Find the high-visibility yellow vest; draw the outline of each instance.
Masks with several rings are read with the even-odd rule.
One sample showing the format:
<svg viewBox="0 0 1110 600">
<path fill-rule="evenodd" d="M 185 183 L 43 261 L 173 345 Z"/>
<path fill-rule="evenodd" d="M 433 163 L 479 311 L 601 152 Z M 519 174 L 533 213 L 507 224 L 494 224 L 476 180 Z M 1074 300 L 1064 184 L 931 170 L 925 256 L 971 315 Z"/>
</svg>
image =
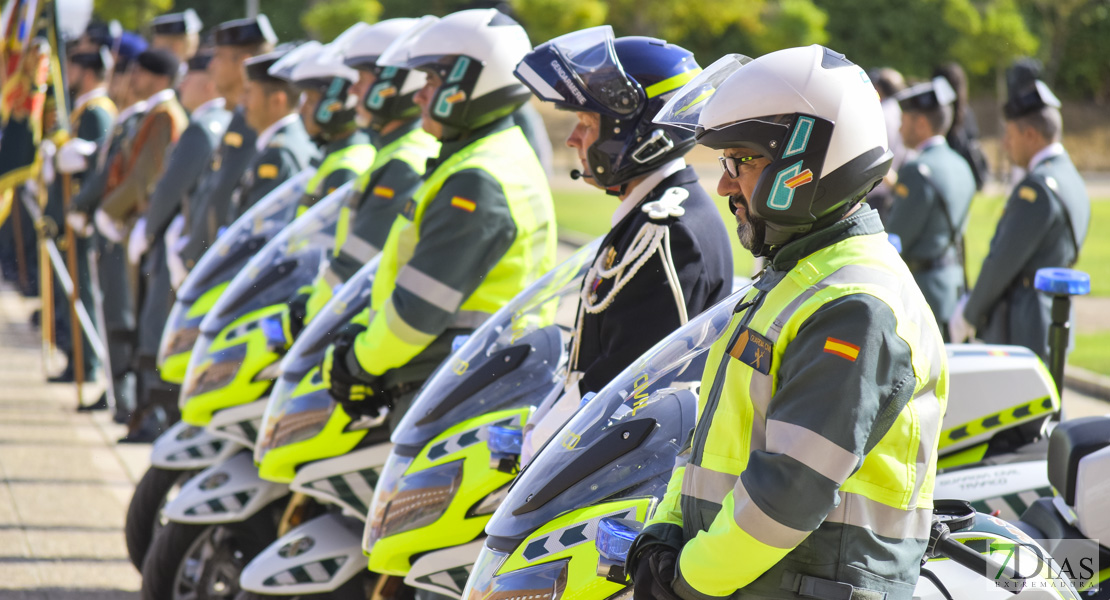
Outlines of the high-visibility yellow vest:
<svg viewBox="0 0 1110 600">
<path fill-rule="evenodd" d="M 454 174 L 467 169 L 480 169 L 492 176 L 501 186 L 516 227 L 514 240 L 506 252 L 488 273 L 473 273 L 481 282 L 472 294 L 465 298 L 457 310 L 451 327 L 473 329 L 520 292 L 529 283 L 554 266 L 557 240 L 551 195 L 543 169 L 519 127 L 513 126 L 480 139 L 447 158 L 414 194 L 413 220 L 400 218 L 395 221 L 382 253 L 382 261 L 375 277 L 369 310 L 373 313 L 368 330 L 360 335 L 355 345 L 355 352 L 362 367 L 371 374 L 378 375 L 405 364 L 430 344 L 439 335 L 420 331 L 403 320 L 392 305 L 391 299 L 399 272 L 408 263 L 420 241 L 420 226 L 427 208 L 448 179 Z"/>
<path fill-rule="evenodd" d="M 749 316 L 745 310 L 735 315 L 728 334 L 716 342 L 708 354 L 699 400 L 699 419 L 685 464 L 676 467 L 667 493 L 648 524 L 669 523 L 682 526 L 686 544 L 679 564 L 681 577 L 675 586 L 687 585 L 702 595 L 744 597 L 744 593 L 779 592 L 782 581 L 797 573 L 849 583 L 861 588 L 884 590 L 884 582 L 850 558 L 856 550 L 873 557 L 919 556 L 929 535 L 939 435 L 948 389 L 946 357 L 937 326 L 910 273 L 882 233 L 849 237 L 804 258 L 769 291 Z M 896 335 L 908 345 L 914 374 L 914 391 L 887 431 L 862 459 L 809 427 L 766 418 L 779 384 L 779 369 L 792 340 L 817 310 L 831 301 L 853 294 L 869 294 L 889 306 L 897 321 Z M 808 515 L 810 521 L 821 524 L 813 531 L 802 531 L 781 523 L 774 514 L 795 516 L 806 498 L 780 498 L 781 504 L 766 512 L 754 503 L 740 476 L 755 451 L 787 456 L 839 486 L 839 503 L 826 515 Z M 726 354 L 748 331 L 739 329 L 745 325 L 768 340 L 755 350 L 766 350 L 767 374 Z M 854 361 L 859 348 L 830 339 L 824 351 L 841 353 Z M 720 556 L 736 557 L 722 570 Z M 748 301 L 763 293 L 752 289 Z"/>
</svg>

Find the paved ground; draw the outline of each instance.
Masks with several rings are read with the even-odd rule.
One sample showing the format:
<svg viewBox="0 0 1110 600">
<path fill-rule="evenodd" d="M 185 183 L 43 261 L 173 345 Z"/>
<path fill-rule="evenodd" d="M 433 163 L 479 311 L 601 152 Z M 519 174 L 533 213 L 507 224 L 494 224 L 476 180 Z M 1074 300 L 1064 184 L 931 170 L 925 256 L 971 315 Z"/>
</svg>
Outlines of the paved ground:
<svg viewBox="0 0 1110 600">
<path fill-rule="evenodd" d="M 123 433 L 123 427 L 113 424 L 106 413 L 81 414 L 74 411 L 76 400 L 72 385 L 45 385 L 38 334 L 26 324 L 35 304 L 0 286 L 0 498 L 0 600 L 95 600 L 138 599 L 139 575 L 127 558 L 123 535 L 124 518 L 133 486 L 146 469 L 150 446 L 117 446 L 115 442 Z M 1068 391 L 1064 401 L 1070 417 L 1109 413 L 1110 404 Z M 100 390 L 88 389 L 86 402 L 91 402 Z"/>
</svg>

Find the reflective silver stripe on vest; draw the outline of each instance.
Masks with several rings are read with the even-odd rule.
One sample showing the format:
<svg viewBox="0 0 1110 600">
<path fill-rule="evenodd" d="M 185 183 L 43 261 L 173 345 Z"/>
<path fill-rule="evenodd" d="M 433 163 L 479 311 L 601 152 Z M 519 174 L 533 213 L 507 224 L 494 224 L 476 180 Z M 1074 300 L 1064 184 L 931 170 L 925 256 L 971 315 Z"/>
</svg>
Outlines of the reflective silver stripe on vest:
<svg viewBox="0 0 1110 600">
<path fill-rule="evenodd" d="M 932 514 L 932 509 L 917 509 L 903 510 L 867 498 L 861 495 L 839 491 L 840 503 L 826 517 L 825 522 L 837 523 L 865 528 L 880 536 L 896 539 L 911 539 L 928 540 Z"/>
<path fill-rule="evenodd" d="M 475 329 L 486 321 L 492 314 L 480 311 L 458 311 L 452 320 L 451 325 L 452 328 L 468 329 Z"/>
<path fill-rule="evenodd" d="M 360 237 L 352 234 L 348 236 L 341 248 L 341 252 L 359 261 L 364 263 L 368 262 L 380 252 L 381 250 Z"/>
<path fill-rule="evenodd" d="M 684 471 L 682 487 L 682 495 L 710 502 L 721 506 L 725 497 L 737 484 L 738 476 L 717 471 L 692 464 L 687 464 Z"/>
<path fill-rule="evenodd" d="M 777 420 L 768 420 L 766 424 L 766 448 L 768 452 L 781 454 L 791 457 L 832 481 L 841 484 L 850 476 L 859 463 L 858 457 L 825 437 L 802 426 Z"/>
<path fill-rule="evenodd" d="M 763 544 L 782 549 L 792 549 L 802 542 L 810 532 L 798 530 L 782 524 L 766 513 L 752 500 L 743 483 L 742 479 L 737 478 L 733 491 L 734 503 L 733 517 L 737 525 L 744 531 Z"/>
<path fill-rule="evenodd" d="M 454 313 L 462 304 L 464 297 L 462 293 L 415 268 L 410 265 L 406 265 L 401 269 L 396 278 L 396 287 L 406 290 L 432 305 L 448 313 Z"/>
<path fill-rule="evenodd" d="M 405 343 L 416 346 L 425 346 L 435 339 L 436 336 L 420 331 L 409 324 L 397 313 L 396 308 L 391 298 L 387 301 L 383 311 L 388 329 L 398 338 Z"/>
</svg>

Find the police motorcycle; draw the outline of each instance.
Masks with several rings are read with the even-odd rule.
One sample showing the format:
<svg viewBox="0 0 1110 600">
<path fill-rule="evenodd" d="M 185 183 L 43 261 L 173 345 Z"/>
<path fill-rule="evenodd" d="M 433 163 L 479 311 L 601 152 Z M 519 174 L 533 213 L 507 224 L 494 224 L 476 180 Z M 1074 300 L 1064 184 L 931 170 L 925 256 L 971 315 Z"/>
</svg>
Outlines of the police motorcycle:
<svg viewBox="0 0 1110 600">
<path fill-rule="evenodd" d="M 166 381 L 183 384 L 194 345 L 201 336 L 201 323 L 246 263 L 293 220 L 298 205 L 315 170 L 310 169 L 296 175 L 280 185 L 226 229 L 201 258 L 182 284 L 163 333 L 158 358 L 160 374 Z M 172 426 L 153 442 L 150 467 L 138 483 L 129 506 L 125 530 L 129 556 L 137 568 L 141 568 L 146 551 L 161 520 L 160 512 L 166 498 L 175 494 L 182 484 L 200 470 L 225 459 L 253 441 L 244 443 L 244 436 L 222 435 L 219 429 L 207 430 L 208 418 L 190 422 L 191 415 Z"/>
<path fill-rule="evenodd" d="M 282 230 L 275 224 L 265 243 L 236 274 L 202 319 L 180 396 L 183 422 L 156 441 L 155 450 L 168 443 L 197 445 L 198 441 L 220 441 L 220 450 L 194 469 L 244 464 L 253 472 L 250 454 L 265 406 L 265 399 L 276 377 L 278 361 L 291 343 L 290 319 L 286 302 L 301 286 L 311 282 L 334 243 L 338 217 L 354 188 L 353 182 L 338 188 Z M 153 514 L 160 526 L 144 561 L 144 570 L 158 570 L 148 564 L 167 561 L 203 529 L 184 525 L 204 520 L 204 514 L 216 512 L 210 507 L 199 514 L 185 514 L 192 506 L 176 509 L 203 483 L 189 478 L 180 488 L 176 496 Z M 270 490 L 255 497 L 256 503 L 285 494 Z M 290 213 L 297 211 L 298 202 L 294 201 L 284 208 Z M 166 574 L 160 573 L 153 576 L 156 584 Z M 236 225 L 253 214 L 251 210 Z M 185 442 L 177 441 L 184 431 Z M 162 542 L 163 536 L 175 540 Z M 233 233 L 230 229 L 220 240 Z"/>
<path fill-rule="evenodd" d="M 467 600 L 520 597 L 538 600 L 631 598 L 623 563 L 627 547 L 665 492 L 674 463 L 696 422 L 697 392 L 707 349 L 727 331 L 735 312 L 747 292 L 745 288 L 706 311 L 656 345 L 596 395 L 586 401 L 577 414 L 546 444 L 513 484 L 486 527 L 486 536 L 461 596 Z M 984 578 L 988 565 L 1001 564 L 998 553 L 1014 550 L 1047 556 L 1046 551 L 1006 521 L 976 512 L 965 502 L 939 502 L 927 570 L 915 595 L 923 598 L 1006 597 L 1019 590 L 1042 583 L 1055 585 L 1053 597 L 1078 598 L 1051 561 L 1039 562 L 1037 571 L 1017 573 L 1000 568 L 1006 588 Z M 499 450 L 495 459 L 511 461 L 521 432 L 506 428 L 490 434 Z M 928 589 L 934 576 L 946 586 L 949 596 Z"/>
<path fill-rule="evenodd" d="M 1041 499 L 1053 496 L 1049 435 L 1062 419 L 1061 396 L 1070 327 L 1071 297 L 1090 293 L 1090 283 L 1088 274 L 1068 269 L 1040 269 L 1034 280 L 1034 287 L 1052 298 L 1051 323 L 1049 334 L 1049 364 L 1047 368 L 1030 349 L 1012 346 L 962 344 L 948 345 L 951 394 L 940 442 L 940 457 L 935 488 L 936 497 L 958 497 L 971 501 L 976 510 L 1015 520 Z"/>
<path fill-rule="evenodd" d="M 255 454 L 263 478 L 288 481 L 292 490 L 329 509 L 291 530 L 261 553 L 242 571 L 241 588 L 258 595 L 337 594 L 368 575 L 361 539 L 375 490 L 386 488 L 391 498 L 400 492 L 402 500 L 394 503 L 383 532 L 390 536 L 409 532 L 402 540 L 406 561 L 414 553 L 443 547 L 444 535 L 448 546 L 473 540 L 499 501 L 511 474 L 488 470 L 487 430 L 493 424 L 522 423 L 538 400 L 561 389 L 578 292 L 600 240 L 587 245 L 532 284 L 467 337 L 457 340 L 458 347 L 427 381 L 396 430 L 393 445 L 386 426 L 360 437 L 348 417 L 332 400 L 316 369 L 330 336 L 340 324 L 325 307 L 329 323 L 313 321 L 282 362 L 282 375 L 271 397 Z M 450 463 L 451 474 L 440 468 L 427 469 L 429 458 L 410 456 L 408 451 L 420 451 L 431 439 L 436 446 L 431 460 Z M 455 495 L 441 485 L 461 489 L 459 478 L 465 479 L 467 495 Z M 446 511 L 438 526 L 431 522 Z M 429 565 L 439 559 L 430 555 Z"/>
</svg>

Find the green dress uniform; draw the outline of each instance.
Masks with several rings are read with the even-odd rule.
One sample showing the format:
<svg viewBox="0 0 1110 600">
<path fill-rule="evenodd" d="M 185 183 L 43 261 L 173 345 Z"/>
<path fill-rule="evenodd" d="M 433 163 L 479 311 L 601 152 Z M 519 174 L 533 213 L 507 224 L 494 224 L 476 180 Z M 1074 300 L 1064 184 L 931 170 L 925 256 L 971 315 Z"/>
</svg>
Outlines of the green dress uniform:
<svg viewBox="0 0 1110 600">
<path fill-rule="evenodd" d="M 188 239 L 180 253 L 185 266 L 191 269 L 214 241 L 227 213 L 235 189 L 257 152 L 256 145 L 257 133 L 245 121 L 242 107 L 236 107 L 232 112 L 230 120 L 221 142 L 198 183 L 195 191 L 187 199 L 182 211 L 186 218 L 184 234 Z"/>
<path fill-rule="evenodd" d="M 292 176 L 310 166 L 313 160 L 319 158 L 319 151 L 308 134 L 299 116 L 294 113 L 282 118 L 267 131 L 260 133 L 256 142 L 257 153 L 244 173 L 232 197 L 220 226 L 228 226 L 268 194 Z"/>
<path fill-rule="evenodd" d="M 171 385 L 161 381 L 156 372 L 156 358 L 163 329 L 175 299 L 166 262 L 165 232 L 170 223 L 180 212 L 184 199 L 195 190 L 231 119 L 231 112 L 225 109 L 223 99 L 219 98 L 198 108 L 191 116 L 190 121 L 167 160 L 167 168 L 151 194 L 149 206 L 145 215 L 147 250 L 141 265 L 141 275 L 147 283 L 145 296 L 140 310 L 138 328 L 138 362 L 140 375 L 149 400 L 158 400 L 153 396 L 166 396 L 166 400 L 177 401 Z"/>
<path fill-rule="evenodd" d="M 977 328 L 977 337 L 988 343 L 1016 344 L 1029 347 L 1047 361 L 1048 353 L 1047 337 L 1050 324 L 1051 298 L 1033 288 L 1036 270 L 1046 267 L 1067 267 L 1076 263 L 1090 223 L 1091 208 L 1085 184 L 1062 145 L 1057 143 L 1048 146 L 1034 157 L 1027 174 L 1016 186 L 1008 199 L 978 278 L 963 313 L 968 322 Z"/>
<path fill-rule="evenodd" d="M 97 88 L 77 99 L 76 105 L 70 116 L 71 128 L 74 138 L 94 142 L 99 146 L 107 142 L 116 113 L 115 104 L 108 98 L 105 88 Z M 93 289 L 88 266 L 89 240 L 79 234 L 74 237 L 76 244 L 76 282 L 81 301 L 91 314 L 94 306 Z M 55 328 L 57 345 L 66 354 L 69 361 L 67 371 L 77 367 L 73 363 L 73 353 L 69 305 L 65 295 L 58 293 L 54 294 L 55 307 Z M 59 175 L 52 186 L 46 212 L 62 229 L 64 218 L 63 177 Z M 96 357 L 87 339 L 87 335 L 83 335 L 84 345 L 83 355 L 86 380 L 90 379 L 97 363 Z M 88 167 L 85 171 L 72 174 L 71 183 L 75 192 L 79 190 L 86 176 L 96 172 L 95 155 L 89 157 Z M 60 237 L 59 242 L 65 239 Z"/>
<path fill-rule="evenodd" d="M 948 340 L 947 324 L 961 295 L 965 292 L 965 275 L 963 259 L 963 239 L 971 202 L 976 190 L 974 176 L 966 160 L 948 146 L 943 137 L 937 135 L 923 143 L 918 156 L 905 163 L 898 171 L 898 182 L 894 189 L 895 201 L 885 222 L 887 231 L 901 237 L 902 255 L 940 325 L 942 334 Z"/>
</svg>

